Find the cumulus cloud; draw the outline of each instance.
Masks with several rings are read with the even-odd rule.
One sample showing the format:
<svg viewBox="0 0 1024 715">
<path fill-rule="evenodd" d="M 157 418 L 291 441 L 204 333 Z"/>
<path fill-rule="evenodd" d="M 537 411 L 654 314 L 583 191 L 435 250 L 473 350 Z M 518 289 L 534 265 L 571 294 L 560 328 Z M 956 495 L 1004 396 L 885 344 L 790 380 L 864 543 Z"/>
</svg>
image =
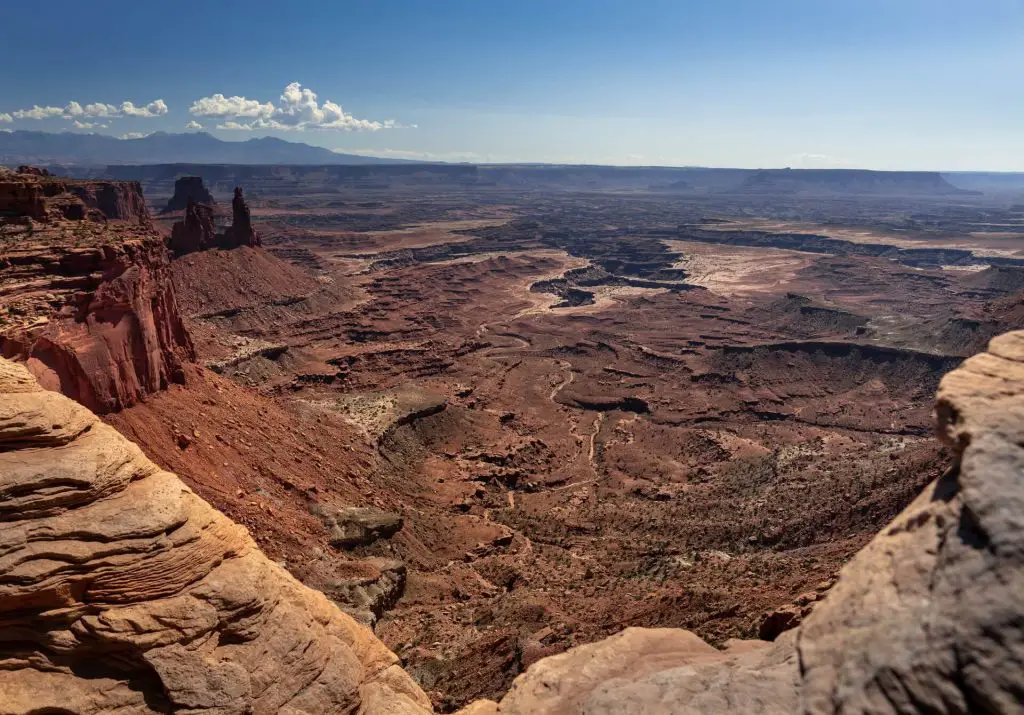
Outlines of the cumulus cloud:
<svg viewBox="0 0 1024 715">
<path fill-rule="evenodd" d="M 109 127 L 109 123 L 83 121 L 75 119 L 73 123 L 74 128 L 82 129 L 105 128 Z"/>
<path fill-rule="evenodd" d="M 198 130 L 203 128 L 201 124 L 194 120 L 190 120 L 185 126 L 185 130 Z"/>
<path fill-rule="evenodd" d="M 394 120 L 377 121 L 357 118 L 345 112 L 341 105 L 329 100 L 320 102 L 316 93 L 294 81 L 284 89 L 276 105 L 270 101 L 264 102 L 240 96 L 227 97 L 219 93 L 194 101 L 189 110 L 194 116 L 209 117 L 224 120 L 216 128 L 221 129 L 250 131 L 260 129 L 270 129 L 284 131 L 326 130 L 357 131 L 377 131 L 385 129 L 414 128 L 415 125 L 402 125 Z"/>
<path fill-rule="evenodd" d="M 0 112 L 0 122 L 10 123 L 13 122 L 13 118 L 11 114 L 7 113 Z"/>
<path fill-rule="evenodd" d="M 200 98 L 191 105 L 189 110 L 194 116 L 217 118 L 269 118 L 274 112 L 274 105 L 269 102 L 262 104 L 258 101 L 239 96 L 227 97 L 219 92 L 211 96 Z"/>
<path fill-rule="evenodd" d="M 35 104 L 31 109 L 25 110 L 17 110 L 13 112 L 14 119 L 30 119 L 41 120 L 46 118 L 63 116 L 65 112 L 65 108 L 49 106 L 43 107 Z"/>
<path fill-rule="evenodd" d="M 241 123 L 231 120 L 215 125 L 217 129 L 226 130 L 252 131 L 255 127 L 251 124 Z"/>
<path fill-rule="evenodd" d="M 161 99 L 157 99 L 141 107 L 136 107 L 131 101 L 126 101 L 121 104 L 120 111 L 125 116 L 150 118 L 167 115 L 169 109 L 166 103 Z"/>
<path fill-rule="evenodd" d="M 83 105 L 73 100 L 62 107 L 34 105 L 31 109 L 18 110 L 9 115 L 14 119 L 22 119 L 41 120 L 51 118 L 61 118 L 71 121 L 85 123 L 84 118 L 98 118 L 109 119 L 127 117 L 150 118 L 166 115 L 170 109 L 163 99 L 157 99 L 143 106 L 138 106 L 127 100 L 118 105 L 102 103 L 91 103 Z"/>
<path fill-rule="evenodd" d="M 149 133 L 139 132 L 131 132 L 123 134 L 118 138 L 123 140 L 140 139 L 149 136 Z"/>
</svg>

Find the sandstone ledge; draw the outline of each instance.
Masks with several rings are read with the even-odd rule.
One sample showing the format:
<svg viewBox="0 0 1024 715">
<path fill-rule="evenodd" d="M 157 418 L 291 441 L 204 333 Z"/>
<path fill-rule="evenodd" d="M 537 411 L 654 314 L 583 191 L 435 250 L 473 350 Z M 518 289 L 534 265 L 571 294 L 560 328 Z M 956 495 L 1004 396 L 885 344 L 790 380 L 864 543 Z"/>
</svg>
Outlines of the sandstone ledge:
<svg viewBox="0 0 1024 715">
<path fill-rule="evenodd" d="M 174 475 L 160 470 L 135 446 L 80 405 L 56 393 L 43 391 L 22 366 L 0 359 L 0 715 L 47 712 L 102 713 L 422 713 L 431 711 L 429 701 L 372 633 L 336 608 L 321 594 L 303 586 L 259 551 L 245 530 L 206 504 Z"/>
</svg>

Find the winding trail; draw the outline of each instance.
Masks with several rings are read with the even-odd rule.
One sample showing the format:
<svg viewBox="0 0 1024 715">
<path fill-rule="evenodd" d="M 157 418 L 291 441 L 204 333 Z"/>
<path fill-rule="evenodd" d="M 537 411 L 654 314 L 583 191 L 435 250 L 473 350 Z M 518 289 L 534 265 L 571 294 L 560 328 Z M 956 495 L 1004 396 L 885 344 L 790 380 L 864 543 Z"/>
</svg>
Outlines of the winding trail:
<svg viewBox="0 0 1024 715">
<path fill-rule="evenodd" d="M 591 467 L 596 473 L 597 471 L 594 461 L 595 455 L 596 440 L 604 421 L 606 414 L 603 412 L 599 412 L 594 422 L 593 429 L 590 438 L 588 458 Z"/>
<path fill-rule="evenodd" d="M 572 365 L 567 361 L 558 360 L 558 363 L 561 368 L 569 371 L 568 376 L 558 385 L 552 390 L 549 396 L 550 401 L 555 402 L 555 399 L 561 391 L 575 380 L 575 374 L 572 370 Z"/>
</svg>

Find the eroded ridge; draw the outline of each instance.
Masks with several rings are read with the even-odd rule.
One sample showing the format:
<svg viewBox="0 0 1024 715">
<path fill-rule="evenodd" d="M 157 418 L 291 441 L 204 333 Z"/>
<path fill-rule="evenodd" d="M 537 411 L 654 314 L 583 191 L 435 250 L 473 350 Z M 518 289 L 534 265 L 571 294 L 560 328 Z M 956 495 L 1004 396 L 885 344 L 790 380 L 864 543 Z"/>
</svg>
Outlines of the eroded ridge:
<svg viewBox="0 0 1024 715">
<path fill-rule="evenodd" d="M 210 507 L 174 475 L 157 468 L 138 448 L 83 407 L 57 393 L 44 391 L 22 366 L 0 359 L 0 714 L 52 712 L 99 713 L 429 713 L 430 701 L 397 664 L 397 658 L 365 628 L 337 609 L 321 593 L 305 587 L 260 552 L 244 528 Z"/>
</svg>

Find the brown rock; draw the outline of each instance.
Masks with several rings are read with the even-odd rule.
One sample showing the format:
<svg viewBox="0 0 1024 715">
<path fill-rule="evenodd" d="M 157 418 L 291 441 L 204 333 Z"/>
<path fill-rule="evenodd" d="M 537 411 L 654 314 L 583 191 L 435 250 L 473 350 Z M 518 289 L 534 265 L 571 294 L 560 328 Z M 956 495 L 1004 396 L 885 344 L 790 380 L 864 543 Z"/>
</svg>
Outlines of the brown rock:
<svg viewBox="0 0 1024 715">
<path fill-rule="evenodd" d="M 196 713 L 427 713 L 430 702 L 372 633 L 333 606 L 322 594 L 307 588 L 261 554 L 245 531 L 201 500 L 174 475 L 160 470 L 136 447 L 81 406 L 54 392 L 43 392 L 22 366 L 0 359 L 0 541 L 0 662 L 0 713 L 9 714 L 48 712 L 103 713 L 191 712 Z"/>
<path fill-rule="evenodd" d="M 213 213 L 211 207 L 197 203 L 190 198 L 187 203 L 183 220 L 173 224 L 170 242 L 170 247 L 175 256 L 180 256 L 212 247 L 216 240 L 213 221 Z"/>
<path fill-rule="evenodd" d="M 250 211 L 244 199 L 242 187 L 235 187 L 232 204 L 232 224 L 223 235 L 218 237 L 220 247 L 229 249 L 244 246 L 256 247 L 261 245 L 260 237 L 252 226 Z"/>
<path fill-rule="evenodd" d="M 799 625 L 810 609 L 796 604 L 787 604 L 772 611 L 765 616 L 758 628 L 758 638 L 767 641 L 773 641 L 785 631 L 793 629 Z"/>
<path fill-rule="evenodd" d="M 182 176 L 175 181 L 174 194 L 160 213 L 168 213 L 185 209 L 192 202 L 213 207 L 216 203 L 212 195 L 204 184 L 201 176 Z"/>
<path fill-rule="evenodd" d="M 403 519 L 399 516 L 374 507 L 363 507 L 347 506 L 339 507 L 317 504 L 312 509 L 313 513 L 319 516 L 329 531 L 330 544 L 335 547 L 349 549 L 370 544 L 379 539 L 391 537 L 402 528 Z"/>
<path fill-rule="evenodd" d="M 183 220 L 173 224 L 170 247 L 175 256 L 181 256 L 198 251 L 215 248 L 228 250 L 245 246 L 256 247 L 261 246 L 261 240 L 252 225 L 250 211 L 243 197 L 241 187 L 236 187 L 232 206 L 232 224 L 224 233 L 216 234 L 213 223 L 213 209 L 211 205 L 196 202 L 191 198 L 187 199 Z"/>
</svg>

